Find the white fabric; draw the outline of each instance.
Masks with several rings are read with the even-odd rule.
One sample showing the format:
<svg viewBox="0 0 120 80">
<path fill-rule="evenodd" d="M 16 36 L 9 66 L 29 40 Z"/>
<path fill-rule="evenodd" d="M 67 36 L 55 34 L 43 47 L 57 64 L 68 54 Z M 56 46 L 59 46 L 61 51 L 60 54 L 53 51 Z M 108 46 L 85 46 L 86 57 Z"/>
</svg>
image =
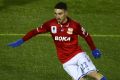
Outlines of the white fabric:
<svg viewBox="0 0 120 80">
<path fill-rule="evenodd" d="M 64 70 L 75 80 L 77 80 L 87 74 L 91 72 L 92 71 L 96 71 L 96 68 L 90 59 L 88 55 L 84 52 L 83 52 L 81 53 L 80 53 L 75 56 L 71 59 L 65 63 L 63 65 Z"/>
</svg>

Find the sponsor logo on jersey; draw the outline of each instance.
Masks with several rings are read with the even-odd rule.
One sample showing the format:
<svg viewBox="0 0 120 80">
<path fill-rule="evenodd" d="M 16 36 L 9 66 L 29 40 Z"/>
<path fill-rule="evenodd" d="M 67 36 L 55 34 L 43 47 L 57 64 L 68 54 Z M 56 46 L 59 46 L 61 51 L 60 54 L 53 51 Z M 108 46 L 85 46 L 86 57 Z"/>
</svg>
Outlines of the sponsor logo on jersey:
<svg viewBox="0 0 120 80">
<path fill-rule="evenodd" d="M 71 37 L 59 36 L 55 36 L 55 40 L 58 41 L 70 41 L 71 39 Z"/>
<path fill-rule="evenodd" d="M 68 28 L 67 34 L 68 33 L 69 34 L 73 34 L 73 28 Z"/>
<path fill-rule="evenodd" d="M 51 32 L 55 34 L 56 32 L 57 34 L 57 27 L 55 26 L 51 26 Z"/>
</svg>

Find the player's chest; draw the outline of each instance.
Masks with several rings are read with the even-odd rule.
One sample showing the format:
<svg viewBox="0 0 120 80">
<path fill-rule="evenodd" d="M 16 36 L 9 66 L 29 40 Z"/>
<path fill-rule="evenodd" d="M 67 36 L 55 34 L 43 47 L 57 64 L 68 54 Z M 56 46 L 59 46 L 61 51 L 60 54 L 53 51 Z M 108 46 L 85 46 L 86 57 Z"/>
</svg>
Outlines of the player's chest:
<svg viewBox="0 0 120 80">
<path fill-rule="evenodd" d="M 58 35 L 65 36 L 69 36 L 74 34 L 74 28 L 68 24 L 67 25 L 63 25 L 57 24 L 59 25 L 53 25 L 50 27 L 50 31 L 52 35 Z"/>
</svg>

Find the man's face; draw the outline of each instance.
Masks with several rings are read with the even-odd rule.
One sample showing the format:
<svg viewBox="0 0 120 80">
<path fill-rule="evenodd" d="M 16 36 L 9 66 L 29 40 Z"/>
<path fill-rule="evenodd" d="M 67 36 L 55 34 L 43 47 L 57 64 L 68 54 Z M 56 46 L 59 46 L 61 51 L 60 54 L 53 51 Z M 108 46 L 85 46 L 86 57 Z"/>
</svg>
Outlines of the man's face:
<svg viewBox="0 0 120 80">
<path fill-rule="evenodd" d="M 57 19 L 58 23 L 62 23 L 67 17 L 67 11 L 66 11 L 62 9 L 55 9 L 54 11 L 56 19 Z"/>
</svg>

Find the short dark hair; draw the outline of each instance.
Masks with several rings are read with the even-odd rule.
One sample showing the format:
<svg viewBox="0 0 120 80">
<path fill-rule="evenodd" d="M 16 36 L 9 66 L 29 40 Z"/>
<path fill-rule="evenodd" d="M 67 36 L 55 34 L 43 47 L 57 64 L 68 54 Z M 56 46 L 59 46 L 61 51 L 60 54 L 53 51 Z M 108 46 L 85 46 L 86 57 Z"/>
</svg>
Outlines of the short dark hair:
<svg viewBox="0 0 120 80">
<path fill-rule="evenodd" d="M 67 4 L 63 2 L 60 2 L 56 4 L 54 8 L 57 9 L 62 9 L 67 10 Z"/>
</svg>

